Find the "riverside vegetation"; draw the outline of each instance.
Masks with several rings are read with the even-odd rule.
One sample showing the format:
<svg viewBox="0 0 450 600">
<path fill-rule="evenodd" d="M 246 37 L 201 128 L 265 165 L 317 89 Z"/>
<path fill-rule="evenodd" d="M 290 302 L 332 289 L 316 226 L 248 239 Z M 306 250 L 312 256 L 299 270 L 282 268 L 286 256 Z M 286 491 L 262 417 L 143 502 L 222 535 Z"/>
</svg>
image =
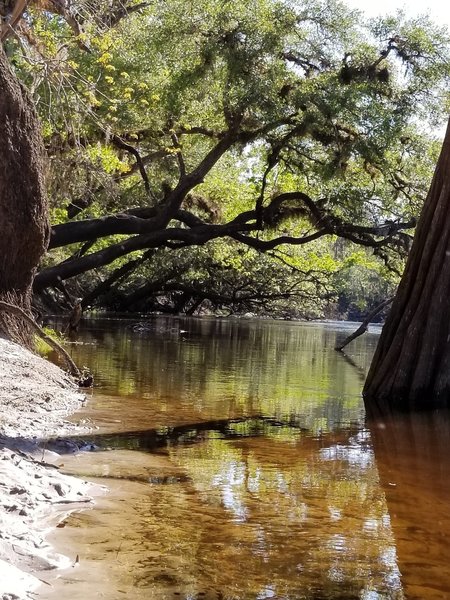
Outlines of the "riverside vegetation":
<svg viewBox="0 0 450 600">
<path fill-rule="evenodd" d="M 364 22 L 360 13 L 332 0 L 296 4 L 275 0 L 266 0 L 252 4 L 173 0 L 163 3 L 121 2 L 96 4 L 80 1 L 65 9 L 62 3 L 30 3 L 25 17 L 3 35 L 6 54 L 15 74 L 26 84 L 40 120 L 46 153 L 51 225 L 49 246 L 33 284 L 42 308 L 66 311 L 80 296 L 83 308 L 184 313 L 241 312 L 283 316 L 314 317 L 337 315 L 358 318 L 394 292 L 411 241 L 415 221 L 426 194 L 440 144 L 429 134 L 441 124 L 447 108 L 448 32 L 425 18 L 406 19 L 401 13 Z"/>
<path fill-rule="evenodd" d="M 401 13 L 365 21 L 360 13 L 335 0 L 262 0 L 246 5 L 240 2 L 170 0 L 156 3 L 133 0 L 54 2 L 17 0 L 0 5 L 0 163 L 6 167 L 0 172 L 0 335 L 32 347 L 32 303 L 38 312 L 98 309 L 149 313 L 218 314 L 242 313 L 301 318 L 318 318 L 331 315 L 358 317 L 373 310 L 395 293 L 436 162 L 437 166 L 409 263 L 366 388 L 366 396 L 407 408 L 446 406 L 449 401 L 447 342 L 449 317 L 447 173 L 450 133 L 443 145 L 434 136 L 449 109 L 449 32 L 425 17 L 408 19 Z M 46 399 L 27 410 L 28 394 L 22 411 L 38 436 L 40 419 L 29 415 L 46 409 Z M 21 462 L 4 440 L 4 464 L 21 470 Z M 27 509 L 18 502 L 9 507 L 26 518 Z M 5 437 L 20 437 L 19 421 Z M 9 389 L 5 403 L 14 406 L 14 388 Z"/>
</svg>

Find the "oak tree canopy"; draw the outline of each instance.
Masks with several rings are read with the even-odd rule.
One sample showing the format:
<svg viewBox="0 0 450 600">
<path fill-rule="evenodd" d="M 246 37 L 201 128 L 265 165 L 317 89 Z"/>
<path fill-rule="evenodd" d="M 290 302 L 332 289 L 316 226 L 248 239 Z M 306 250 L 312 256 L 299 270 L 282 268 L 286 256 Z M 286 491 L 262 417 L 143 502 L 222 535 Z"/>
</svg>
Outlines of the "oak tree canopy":
<svg viewBox="0 0 450 600">
<path fill-rule="evenodd" d="M 82 295 L 84 307 L 97 304 L 117 307 L 164 308 L 158 298 L 170 299 L 170 308 L 194 313 L 203 301 L 248 309 L 263 305 L 267 310 L 288 299 L 312 308 L 335 293 L 334 282 L 343 268 L 367 265 L 392 287 L 401 271 L 437 153 L 437 145 L 430 136 L 446 111 L 449 64 L 448 33 L 425 18 L 409 20 L 400 14 L 365 22 L 360 13 L 332 0 L 300 2 L 261 0 L 247 5 L 236 1 L 99 2 L 94 5 L 86 0 L 70 3 L 30 4 L 21 19 L 5 20 L 3 37 L 8 57 L 19 78 L 27 85 L 40 117 L 48 160 L 47 177 L 52 226 L 48 252 L 34 281 L 35 292 L 48 299 Z"/>
</svg>

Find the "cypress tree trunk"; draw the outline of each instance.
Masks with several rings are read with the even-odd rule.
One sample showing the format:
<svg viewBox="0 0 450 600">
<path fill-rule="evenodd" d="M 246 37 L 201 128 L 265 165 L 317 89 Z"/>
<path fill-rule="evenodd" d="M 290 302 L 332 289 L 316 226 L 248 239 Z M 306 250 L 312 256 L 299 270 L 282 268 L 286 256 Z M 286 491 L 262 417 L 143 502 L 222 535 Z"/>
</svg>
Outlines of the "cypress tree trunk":
<svg viewBox="0 0 450 600">
<path fill-rule="evenodd" d="M 450 406 L 450 128 L 449 124 L 428 195 L 423 208 L 407 265 L 396 296 L 382 332 L 363 392 L 368 413 L 392 409 L 413 410 Z"/>
<path fill-rule="evenodd" d="M 43 177 L 43 148 L 38 121 L 31 100 L 13 73 L 0 43 L 0 299 L 20 307 L 30 313 L 31 287 L 38 263 L 47 246 L 49 232 L 47 208 Z M 0 334 L 27 344 L 31 343 L 31 332 L 19 316 L 0 311 Z"/>
</svg>

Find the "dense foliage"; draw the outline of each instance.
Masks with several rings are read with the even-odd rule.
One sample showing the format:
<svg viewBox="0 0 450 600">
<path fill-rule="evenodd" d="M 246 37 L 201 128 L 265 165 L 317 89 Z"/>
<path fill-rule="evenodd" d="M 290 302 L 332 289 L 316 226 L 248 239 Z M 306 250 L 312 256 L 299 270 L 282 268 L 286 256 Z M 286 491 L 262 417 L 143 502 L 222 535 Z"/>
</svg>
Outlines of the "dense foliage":
<svg viewBox="0 0 450 600">
<path fill-rule="evenodd" d="M 364 22 L 360 13 L 332 0 L 260 0 L 250 3 L 217 0 L 111 3 L 93 4 L 80 0 L 67 9 L 33 5 L 6 42 L 10 60 L 31 91 L 41 117 L 49 159 L 48 179 L 53 217 L 50 251 L 35 281 L 35 290 L 48 301 L 83 297 L 84 307 L 97 305 L 120 310 L 166 310 L 192 312 L 205 309 L 320 316 L 331 302 L 341 314 L 357 316 L 393 290 L 409 246 L 416 216 L 424 198 L 437 152 L 429 133 L 439 127 L 448 108 L 449 34 L 426 19 L 408 20 L 400 15 Z"/>
</svg>

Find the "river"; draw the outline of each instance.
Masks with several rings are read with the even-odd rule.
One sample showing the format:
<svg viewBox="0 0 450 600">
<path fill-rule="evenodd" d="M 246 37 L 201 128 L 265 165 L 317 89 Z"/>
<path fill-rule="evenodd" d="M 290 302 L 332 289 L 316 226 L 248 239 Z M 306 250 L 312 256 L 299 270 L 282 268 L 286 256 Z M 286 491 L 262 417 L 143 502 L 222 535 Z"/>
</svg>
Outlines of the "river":
<svg viewBox="0 0 450 600">
<path fill-rule="evenodd" d="M 450 574 L 447 562 L 450 548 L 449 474 L 450 420 L 444 413 L 407 416 L 367 422 L 360 393 L 377 340 L 379 327 L 352 343 L 345 354 L 334 352 L 334 344 L 352 331 L 355 324 L 279 322 L 270 320 L 156 317 L 145 321 L 103 320 L 86 322 L 71 347 L 72 358 L 94 371 L 96 385 L 91 398 L 75 419 L 94 422 L 98 428 L 90 437 L 98 450 L 65 457 L 63 469 L 107 486 L 110 492 L 98 498 L 95 509 L 73 513 L 50 538 L 58 550 L 74 557 L 74 566 L 44 588 L 41 597 L 49 600 L 142 599 L 229 600 L 421 599 L 450 598 Z"/>
</svg>

